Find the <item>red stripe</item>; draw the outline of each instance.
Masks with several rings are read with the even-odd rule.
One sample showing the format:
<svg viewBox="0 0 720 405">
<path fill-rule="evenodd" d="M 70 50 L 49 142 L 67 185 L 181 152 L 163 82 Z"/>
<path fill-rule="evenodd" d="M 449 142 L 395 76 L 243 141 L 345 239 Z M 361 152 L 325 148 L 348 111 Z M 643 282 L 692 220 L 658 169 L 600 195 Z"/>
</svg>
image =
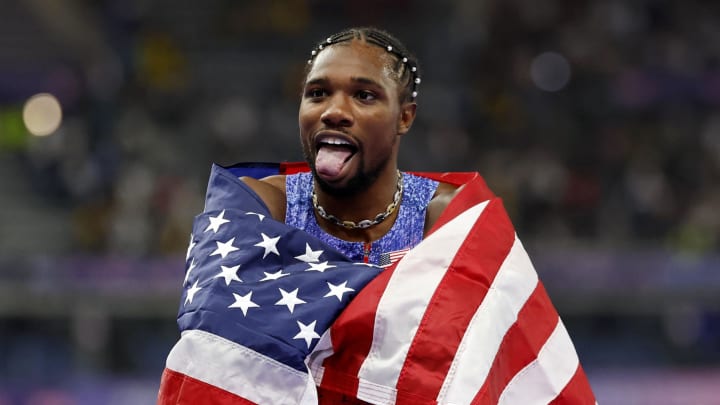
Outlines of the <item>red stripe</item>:
<svg viewBox="0 0 720 405">
<path fill-rule="evenodd" d="M 375 317 L 380 298 L 395 268 L 390 267 L 365 286 L 331 326 L 331 334 L 334 354 L 323 361 L 324 372 L 321 385 L 331 390 L 354 396 L 357 392 L 358 382 L 357 375 L 371 347 L 373 336 Z"/>
<path fill-rule="evenodd" d="M 306 162 L 281 162 L 279 165 L 279 174 L 285 175 L 294 174 L 302 172 L 307 172 L 311 170 Z"/>
<path fill-rule="evenodd" d="M 518 320 L 513 324 L 504 337 L 483 386 L 473 400 L 475 404 L 497 403 L 502 392 L 513 377 L 530 363 L 536 359 L 539 352 L 558 324 L 559 318 L 542 284 L 538 282 L 537 286 L 518 314 Z"/>
<path fill-rule="evenodd" d="M 469 233 L 432 298 L 409 350 L 399 378 L 397 388 L 399 392 L 410 392 L 429 398 L 437 398 L 453 359 L 468 326 L 509 252 L 515 239 L 514 229 L 499 199 L 494 199 L 487 206 Z"/>
<path fill-rule="evenodd" d="M 576 372 L 560 394 L 549 405 L 594 405 L 596 401 L 590 385 L 582 367 L 579 364 Z"/>
<path fill-rule="evenodd" d="M 318 390 L 318 405 L 335 405 L 339 404 L 348 405 L 366 405 L 370 404 L 366 402 L 353 397 L 319 387 Z"/>
<path fill-rule="evenodd" d="M 162 374 L 157 403 L 157 405 L 255 405 L 255 403 L 242 398 L 222 389 L 169 369 L 165 369 Z"/>
</svg>

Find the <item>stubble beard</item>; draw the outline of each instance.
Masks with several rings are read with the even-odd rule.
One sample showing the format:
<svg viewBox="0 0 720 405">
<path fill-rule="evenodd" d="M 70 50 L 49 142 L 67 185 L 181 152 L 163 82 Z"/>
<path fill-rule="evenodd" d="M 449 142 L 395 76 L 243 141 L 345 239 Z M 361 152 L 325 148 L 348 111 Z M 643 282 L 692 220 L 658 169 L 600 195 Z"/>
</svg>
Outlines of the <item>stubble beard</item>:
<svg viewBox="0 0 720 405">
<path fill-rule="evenodd" d="M 388 165 L 390 161 L 389 156 L 370 169 L 366 169 L 365 160 L 360 160 L 358 169 L 354 175 L 343 185 L 339 186 L 331 184 L 323 180 L 317 173 L 315 166 L 315 162 L 308 151 L 304 149 L 303 154 L 311 170 L 314 179 L 319 188 L 325 193 L 342 198 L 353 197 L 359 195 L 375 183 L 383 171 Z"/>
</svg>

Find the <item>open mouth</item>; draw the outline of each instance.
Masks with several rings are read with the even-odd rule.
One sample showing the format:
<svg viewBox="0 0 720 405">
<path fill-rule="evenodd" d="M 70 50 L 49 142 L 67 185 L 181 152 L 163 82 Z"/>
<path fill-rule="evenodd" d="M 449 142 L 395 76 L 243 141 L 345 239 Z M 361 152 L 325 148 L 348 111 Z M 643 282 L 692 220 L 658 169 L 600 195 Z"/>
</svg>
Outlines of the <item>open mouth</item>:
<svg viewBox="0 0 720 405">
<path fill-rule="evenodd" d="M 355 154 L 358 150 L 357 146 L 346 139 L 336 136 L 320 136 L 316 141 L 316 149 L 315 170 L 320 174 L 329 177 L 335 177 L 339 175 L 345 165 Z"/>
</svg>

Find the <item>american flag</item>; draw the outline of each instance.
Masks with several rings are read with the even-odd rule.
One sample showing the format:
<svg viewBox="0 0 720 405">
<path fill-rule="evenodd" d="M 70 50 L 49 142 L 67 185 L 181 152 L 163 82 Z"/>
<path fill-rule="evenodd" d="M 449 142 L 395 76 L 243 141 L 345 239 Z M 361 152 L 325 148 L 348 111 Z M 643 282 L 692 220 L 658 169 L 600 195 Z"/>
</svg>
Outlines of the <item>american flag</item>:
<svg viewBox="0 0 720 405">
<path fill-rule="evenodd" d="M 205 212 L 195 220 L 178 320 L 182 335 L 168 357 L 160 388 L 158 404 L 249 404 L 318 404 L 316 388 L 376 404 L 596 404 L 595 399 L 569 336 L 548 297 L 498 198 L 492 198 L 480 176 L 454 176 L 466 183 L 426 239 L 385 270 L 348 262 L 343 256 L 300 231 L 272 220 L 255 195 L 233 174 L 216 166 L 211 176 Z"/>
<path fill-rule="evenodd" d="M 390 267 L 402 258 L 410 249 L 409 247 L 405 249 L 398 250 L 396 251 L 388 252 L 380 254 L 378 266 L 383 268 Z"/>
</svg>

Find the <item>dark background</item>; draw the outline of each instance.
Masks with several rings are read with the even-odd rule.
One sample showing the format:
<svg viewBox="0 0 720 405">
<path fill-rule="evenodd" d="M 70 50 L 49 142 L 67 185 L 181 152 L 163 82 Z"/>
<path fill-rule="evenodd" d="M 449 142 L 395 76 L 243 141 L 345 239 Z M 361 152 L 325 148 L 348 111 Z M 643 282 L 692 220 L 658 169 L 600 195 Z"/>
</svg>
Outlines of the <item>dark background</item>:
<svg viewBox="0 0 720 405">
<path fill-rule="evenodd" d="M 166 354 L 179 335 L 174 323 L 192 217 L 200 212 L 211 162 L 301 160 L 296 118 L 302 69 L 315 42 L 348 26 L 375 25 L 393 32 L 419 56 L 423 69 L 417 121 L 401 147 L 402 170 L 480 171 L 494 191 L 503 198 L 520 235 L 568 329 L 601 404 L 710 404 L 717 400 L 720 369 L 720 3 L 716 1 L 610 0 L 492 0 L 339 2 L 326 0 L 241 1 L 139 0 L 0 1 L 0 404 L 153 404 Z M 23 113 L 27 100 L 39 93 L 50 93 L 62 106 L 62 124 L 48 136 L 32 136 Z"/>
</svg>

